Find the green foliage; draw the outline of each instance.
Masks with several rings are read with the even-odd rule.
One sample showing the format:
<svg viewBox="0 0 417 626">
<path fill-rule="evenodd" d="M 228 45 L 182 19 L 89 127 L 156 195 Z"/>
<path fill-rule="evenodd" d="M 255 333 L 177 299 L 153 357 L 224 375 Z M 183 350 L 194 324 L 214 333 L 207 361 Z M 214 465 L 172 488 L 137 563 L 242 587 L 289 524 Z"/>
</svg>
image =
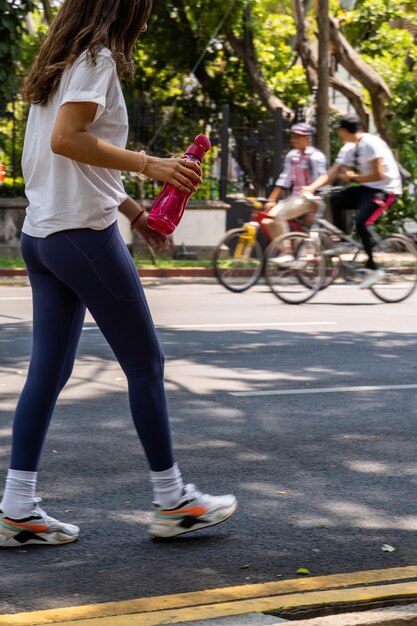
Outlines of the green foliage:
<svg viewBox="0 0 417 626">
<path fill-rule="evenodd" d="M 17 177 L 14 181 L 11 176 L 6 176 L 3 183 L 0 186 L 0 197 L 7 197 L 24 196 L 24 182 L 22 177 Z"/>
<path fill-rule="evenodd" d="M 128 145 L 135 149 L 146 148 L 149 152 L 163 156 L 180 155 L 198 132 L 210 132 L 215 146 L 203 166 L 204 183 L 195 197 L 216 199 L 218 192 L 217 180 L 213 180 L 214 163 L 218 152 L 219 113 L 224 103 L 230 103 L 233 124 L 243 129 L 258 129 L 271 120 L 271 114 L 263 107 L 250 79 L 246 67 L 228 41 L 226 27 L 231 28 L 235 36 L 244 41 L 248 26 L 252 30 L 256 56 L 269 89 L 294 110 L 308 105 L 310 98 L 304 72 L 294 53 L 295 25 L 292 17 L 290 0 L 251 0 L 250 21 L 248 25 L 247 0 L 227 0 L 223 3 L 214 3 L 210 0 L 168 0 L 155 3 L 148 30 L 139 41 L 134 55 L 138 69 L 134 78 L 123 85 L 132 127 Z M 339 0 L 330 0 L 331 11 L 341 19 L 342 30 L 362 57 L 384 77 L 392 92 L 391 108 L 394 115 L 390 123 L 393 145 L 403 165 L 417 181 L 417 84 L 415 71 L 417 62 L 417 46 L 407 25 L 417 25 L 414 0 L 358 0 L 354 10 L 348 12 L 341 9 Z M 47 27 L 39 3 L 28 0 L 0 0 L 0 157 L 3 149 L 9 174 L 12 166 L 12 132 L 16 133 L 14 162 L 19 164 L 26 108 L 18 98 L 13 107 L 17 125 L 13 130 L 11 121 L 13 93 L 19 92 L 22 81 L 36 54 Z M 126 174 L 125 184 L 131 195 L 155 197 L 161 186 L 151 181 L 143 181 Z M 405 194 L 403 199 L 394 206 L 397 213 L 411 215 L 414 211 L 414 201 Z M 0 187 L 0 195 L 15 193 L 12 181 Z M 340 146 L 336 133 L 332 133 L 332 157 Z M 308 31 L 313 37 L 316 25 L 312 13 L 308 23 Z M 26 12 L 32 11 L 30 33 L 27 27 Z M 19 182 L 14 187 L 23 192 L 23 184 Z M 368 104 L 369 96 L 364 92 Z"/>
<path fill-rule="evenodd" d="M 42 40 L 47 31 L 47 25 L 43 20 L 41 11 L 35 10 L 30 14 L 30 18 L 32 27 L 31 31 L 24 31 L 21 40 L 21 55 L 19 61 L 20 73 L 24 76 L 27 74 L 38 53 Z"/>
<path fill-rule="evenodd" d="M 347 12 L 339 11 L 339 13 L 344 19 L 344 32 L 352 42 L 356 42 L 356 46 L 360 44 L 376 37 L 377 33 L 381 27 L 397 18 L 404 18 L 404 12 L 407 8 L 411 8 L 411 2 L 400 0 L 358 0 L 354 10 Z"/>
<path fill-rule="evenodd" d="M 396 201 L 378 220 L 377 225 L 377 229 L 379 233 L 384 235 L 389 233 L 398 232 L 403 232 L 403 227 L 404 221 L 408 219 L 410 220 L 417 221 L 417 212 L 416 199 L 414 195 L 410 195 L 407 189 L 405 189 L 403 195 L 399 198 Z"/>
<path fill-rule="evenodd" d="M 393 98 L 393 107 L 395 114 L 391 122 L 391 134 L 394 139 L 394 144 L 399 155 L 399 159 L 404 168 L 410 172 L 411 176 L 411 182 L 417 184 L 417 153 L 416 149 L 417 141 L 417 81 L 412 75 L 408 75 L 398 85 Z M 401 218 L 407 217 L 417 221 L 417 205 L 416 196 L 408 194 L 407 189 L 402 197 L 394 206 L 394 212 Z"/>
<path fill-rule="evenodd" d="M 417 20 L 412 2 L 405 0 L 359 0 L 355 10 L 344 14 L 343 25 L 344 32 L 354 47 L 371 66 L 383 76 L 390 88 L 395 91 L 400 82 L 410 73 L 410 69 L 405 62 L 406 58 L 417 60 L 417 47 L 411 30 L 406 27 L 417 26 Z"/>
<path fill-rule="evenodd" d="M 5 268 L 9 269 L 10 268 L 14 269 L 17 268 L 24 268 L 25 264 L 21 256 L 18 257 L 0 257 L 0 268 L 4 269 Z"/>
<path fill-rule="evenodd" d="M 170 2 L 156 3 L 149 25 L 149 30 L 140 42 L 135 56 L 138 66 L 137 78 L 125 89 L 129 102 L 134 98 L 150 104 L 158 100 L 164 103 L 164 127 L 171 119 L 185 123 L 199 116 L 210 125 L 223 103 L 230 103 L 244 115 L 255 120 L 265 113 L 250 81 L 244 64 L 228 43 L 224 28 L 227 23 L 237 37 L 243 37 L 245 1 L 241 0 L 215 8 L 210 0 L 185 0 L 181 4 Z M 295 56 L 291 45 L 295 34 L 294 22 L 288 10 L 288 3 L 279 3 L 268 0 L 257 0 L 251 3 L 252 9 L 250 26 L 254 33 L 254 41 L 258 60 L 269 88 L 290 106 L 297 107 L 305 105 L 308 100 L 308 88 L 302 68 L 295 64 Z"/>
<path fill-rule="evenodd" d="M 16 46 L 7 45 L 8 55 L 3 52 L 0 42 L 0 75 L 2 66 L 9 64 L 8 71 L 9 80 L 0 85 L 0 93 L 6 93 L 2 109 L 0 95 L 0 160 L 5 163 L 10 179 L 9 184 L 5 183 L 0 189 L 0 196 L 23 195 L 24 191 L 23 181 L 21 177 L 21 157 L 26 119 L 28 110 L 27 104 L 22 102 L 20 94 L 24 79 L 39 49 L 41 41 L 47 29 L 46 25 L 42 20 L 42 14 L 35 8 L 34 2 L 20 2 L 7 0 L 9 7 L 11 23 L 16 23 Z M 34 10 L 30 15 L 25 15 L 28 9 Z M 14 184 L 11 176 L 14 172 L 15 178 Z M 2 15 L 0 22 L 4 19 Z M 0 5 L 4 1 L 0 0 Z"/>
<path fill-rule="evenodd" d="M 6 110 L 6 114 L 0 115 L 0 161 L 5 164 L 8 176 L 2 187 L 0 187 L 0 196 L 9 195 L 13 195 L 12 190 L 16 190 L 14 195 L 23 195 L 23 181 L 21 178 L 21 157 L 27 113 L 27 105 L 22 102 L 17 96 L 14 101 L 8 104 Z M 15 179 L 15 183 L 13 183 L 13 175 Z M 10 189 L 7 183 L 9 181 Z"/>
<path fill-rule="evenodd" d="M 21 57 L 21 40 L 24 33 L 27 29 L 26 24 L 26 14 L 34 8 L 34 3 L 30 0 L 0 0 L 0 108 L 4 108 L 4 103 L 8 102 L 19 87 L 19 76 L 13 69 L 17 67 L 17 62 Z"/>
<path fill-rule="evenodd" d="M 180 154 L 197 133 L 211 130 L 211 138 L 218 144 L 220 128 L 220 115 L 222 104 L 229 103 L 231 110 L 231 124 L 240 134 L 234 154 L 235 159 L 241 162 L 246 140 L 245 133 L 255 135 L 259 127 L 266 121 L 271 122 L 273 116 L 263 105 L 250 79 L 247 68 L 228 40 L 226 28 L 230 28 L 237 39 L 244 41 L 247 37 L 246 27 L 251 29 L 257 59 L 268 88 L 293 109 L 304 107 L 310 98 L 303 68 L 297 62 L 293 48 L 295 29 L 289 2 L 280 2 L 269 0 L 254 0 L 250 3 L 251 9 L 250 18 L 245 10 L 248 3 L 244 0 L 226 1 L 223 6 L 215 5 L 209 0 L 184 0 L 180 3 L 174 2 L 155 3 L 147 33 L 139 40 L 135 56 L 138 69 L 134 80 L 125 85 L 124 89 L 131 118 L 131 147 L 142 147 L 156 155 Z M 218 182 L 213 180 L 213 168 L 211 163 L 196 197 L 216 198 L 218 194 Z M 250 159 L 246 159 L 245 174 L 262 187 L 269 179 L 272 160 L 266 155 L 266 168 L 258 167 L 258 172 L 249 171 Z M 273 148 L 271 131 L 267 137 L 269 153 Z"/>
<path fill-rule="evenodd" d="M 417 60 L 417 45 L 410 27 L 417 26 L 414 1 L 406 0 L 359 0 L 354 11 L 340 14 L 344 17 L 343 28 L 345 34 L 367 63 L 372 67 L 384 78 L 392 93 L 390 107 L 393 115 L 389 125 L 389 132 L 391 139 L 391 145 L 401 165 L 412 174 L 411 181 L 417 181 L 417 153 L 415 147 L 417 143 L 417 76 L 415 72 Z M 403 195 L 379 221 L 379 227 L 387 232 L 395 229 L 399 222 L 406 218 L 417 220 L 417 204 L 415 195 L 410 195 L 407 188 Z M 369 104 L 369 97 L 364 96 Z"/>
<path fill-rule="evenodd" d="M 295 24 L 291 15 L 279 13 L 272 9 L 272 3 L 263 3 L 257 2 L 254 20 L 254 30 L 256 34 L 255 44 L 258 59 L 270 89 L 289 106 L 295 109 L 307 105 L 309 101 L 309 93 L 304 71 L 300 65 L 295 65 L 295 55 L 291 44 L 296 34 Z"/>
</svg>

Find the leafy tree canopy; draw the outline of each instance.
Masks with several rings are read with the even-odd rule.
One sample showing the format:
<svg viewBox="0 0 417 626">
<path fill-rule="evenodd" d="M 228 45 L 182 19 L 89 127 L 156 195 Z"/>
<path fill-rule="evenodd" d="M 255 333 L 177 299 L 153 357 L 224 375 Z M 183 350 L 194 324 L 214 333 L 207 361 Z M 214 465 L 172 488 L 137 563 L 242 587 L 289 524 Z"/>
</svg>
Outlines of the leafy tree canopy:
<svg viewBox="0 0 417 626">
<path fill-rule="evenodd" d="M 22 36 L 27 29 L 26 20 L 27 14 L 35 8 L 34 2 L 30 0 L 0 0 L 0 105 L 3 110 L 15 91 L 19 88 L 20 84 L 19 78 L 14 70 L 18 69 L 18 62 L 21 58 L 22 44 Z"/>
<path fill-rule="evenodd" d="M 133 123 L 132 140 L 135 144 L 153 142 L 152 149 L 167 150 L 182 146 L 193 134 L 197 124 L 215 124 L 223 102 L 232 106 L 232 118 L 238 125 L 255 127 L 272 117 L 254 82 L 254 77 L 263 81 L 266 89 L 293 110 L 308 105 L 311 99 L 304 71 L 296 51 L 296 29 L 292 11 L 295 0 L 225 0 L 221 2 L 210 0 L 167 0 L 155 3 L 148 30 L 140 39 L 135 54 L 138 69 L 135 78 L 126 83 L 124 88 Z M 339 0 L 330 0 L 331 12 L 339 21 L 341 32 L 363 59 L 383 77 L 392 94 L 388 106 L 391 112 L 390 124 L 394 145 L 401 149 L 401 162 L 417 176 L 417 157 L 414 147 L 417 141 L 417 112 L 416 66 L 417 54 L 415 0 L 358 0 L 353 11 L 342 10 Z M 0 0 L 0 100 L 6 103 L 17 89 L 37 50 L 51 12 L 59 5 L 59 1 Z M 298 0 L 305 8 L 311 4 L 307 32 L 312 43 L 316 36 L 317 27 L 314 17 L 314 3 Z M 359 85 L 365 104 L 370 107 L 370 95 Z M 146 131 L 139 135 L 136 128 L 139 118 Z M 26 15 L 30 10 L 32 16 L 29 30 Z"/>
</svg>

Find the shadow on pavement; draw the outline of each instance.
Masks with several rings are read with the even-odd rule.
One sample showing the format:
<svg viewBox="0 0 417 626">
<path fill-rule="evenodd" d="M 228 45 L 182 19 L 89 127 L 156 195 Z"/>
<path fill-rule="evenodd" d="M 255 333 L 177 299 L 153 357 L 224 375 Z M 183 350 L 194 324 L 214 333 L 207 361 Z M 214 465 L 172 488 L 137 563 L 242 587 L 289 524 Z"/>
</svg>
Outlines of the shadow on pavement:
<svg viewBox="0 0 417 626">
<path fill-rule="evenodd" d="M 185 478 L 214 493 L 233 491 L 239 499 L 239 512 L 225 525 L 166 544 L 149 541 L 146 530 L 151 498 L 147 467 L 130 420 L 125 381 L 104 339 L 93 325 L 82 336 L 74 375 L 59 400 L 44 451 L 38 494 L 45 497 L 45 508 L 53 515 L 82 525 L 79 543 L 57 548 L 32 548 L 4 551 L 0 554 L 7 581 L 0 597 L 0 612 L 13 612 L 101 602 L 296 577 L 297 568 L 307 567 L 313 575 L 415 564 L 417 520 L 416 503 L 417 465 L 416 390 L 301 395 L 235 397 L 229 391 L 259 391 L 294 388 L 401 384 L 416 383 L 415 335 L 404 333 L 289 332 L 280 330 L 196 331 L 162 328 L 158 329 L 167 358 L 166 381 L 177 457 Z M 0 337 L 2 388 L 0 466 L 3 474 L 7 468 L 12 410 L 24 378 L 15 371 L 26 371 L 30 344 L 30 326 L 25 324 L 3 325 Z M 393 545 L 395 552 L 382 552 L 383 544 Z"/>
</svg>

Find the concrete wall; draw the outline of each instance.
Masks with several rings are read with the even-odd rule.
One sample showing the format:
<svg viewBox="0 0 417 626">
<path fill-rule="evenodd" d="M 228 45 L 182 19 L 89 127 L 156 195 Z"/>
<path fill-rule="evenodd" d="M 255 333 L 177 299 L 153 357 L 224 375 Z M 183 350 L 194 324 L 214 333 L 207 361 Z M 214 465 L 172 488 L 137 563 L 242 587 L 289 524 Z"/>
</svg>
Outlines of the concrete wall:
<svg viewBox="0 0 417 626">
<path fill-rule="evenodd" d="M 220 201 L 196 200 L 190 200 L 182 219 L 174 234 L 175 245 L 179 248 L 195 252 L 201 257 L 210 255 L 226 231 L 226 218 L 229 205 Z M 20 198 L 0 198 L 0 255 L 7 256 L 19 256 L 19 245 L 21 228 L 24 220 L 27 203 L 26 199 Z M 119 227 L 126 244 L 136 253 L 140 255 L 143 247 L 139 238 L 132 235 L 129 222 L 123 215 L 119 214 Z M 152 201 L 145 201 L 143 205 L 148 209 Z"/>
<path fill-rule="evenodd" d="M 19 256 L 20 252 L 19 246 L 21 229 L 25 215 L 25 209 L 27 205 L 27 200 L 20 198 L 0 198 L 0 255 L 5 256 Z"/>
<path fill-rule="evenodd" d="M 185 213 L 174 234 L 174 240 L 176 244 L 191 246 L 215 246 L 223 236 L 225 232 L 226 218 L 224 209 L 204 210 L 195 210 L 191 209 Z"/>
</svg>

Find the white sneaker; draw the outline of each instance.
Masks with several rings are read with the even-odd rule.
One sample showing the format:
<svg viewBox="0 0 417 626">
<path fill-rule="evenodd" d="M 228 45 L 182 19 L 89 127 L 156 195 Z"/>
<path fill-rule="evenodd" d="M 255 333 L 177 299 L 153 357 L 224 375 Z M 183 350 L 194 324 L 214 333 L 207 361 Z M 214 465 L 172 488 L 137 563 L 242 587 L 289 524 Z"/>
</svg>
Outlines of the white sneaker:
<svg viewBox="0 0 417 626">
<path fill-rule="evenodd" d="M 0 510 L 0 548 L 15 547 L 23 547 L 30 544 L 46 545 L 44 544 L 55 545 L 67 543 L 75 541 L 79 535 L 79 527 L 71 524 L 63 523 L 50 516 L 42 509 L 38 505 L 41 499 L 36 497 L 34 509 L 23 518 L 12 518 L 7 516 Z"/>
<path fill-rule="evenodd" d="M 289 254 L 284 254 L 279 256 L 270 258 L 270 261 L 275 264 L 283 266 L 291 264 L 295 259 L 293 255 Z"/>
<path fill-rule="evenodd" d="M 385 274 L 384 270 L 382 269 L 378 269 L 374 270 L 368 270 L 367 276 L 365 278 L 359 286 L 360 289 L 365 289 L 370 287 L 382 279 Z"/>
<path fill-rule="evenodd" d="M 153 537 L 162 538 L 168 538 L 201 529 L 224 522 L 236 511 L 237 501 L 234 495 L 213 496 L 201 493 L 194 484 L 189 484 L 184 487 L 184 494 L 176 506 L 171 509 L 165 509 L 154 503 L 153 519 L 149 527 L 149 532 Z"/>
</svg>

